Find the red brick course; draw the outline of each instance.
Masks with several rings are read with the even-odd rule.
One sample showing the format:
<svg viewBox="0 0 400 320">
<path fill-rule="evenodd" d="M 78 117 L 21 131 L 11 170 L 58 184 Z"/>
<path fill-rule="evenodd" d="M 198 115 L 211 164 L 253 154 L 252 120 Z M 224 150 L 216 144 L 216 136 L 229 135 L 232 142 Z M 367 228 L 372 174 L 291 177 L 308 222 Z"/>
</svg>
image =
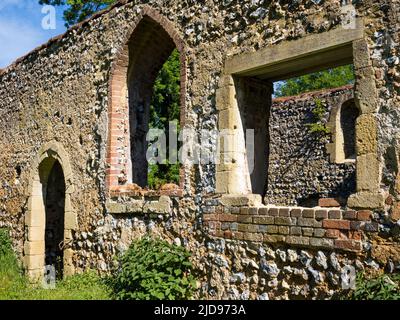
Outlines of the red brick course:
<svg viewBox="0 0 400 320">
<path fill-rule="evenodd" d="M 330 249 L 336 249 L 348 251 L 360 251 L 363 232 L 378 232 L 378 222 L 371 222 L 372 212 L 363 210 L 359 211 L 349 210 L 345 211 L 337 209 L 333 210 L 304 208 L 260 207 L 239 207 L 234 210 L 237 214 L 225 213 L 232 212 L 234 207 L 226 208 L 216 206 L 207 208 L 208 213 L 204 215 L 205 224 L 209 225 L 210 221 L 219 222 L 211 225 L 212 233 L 219 234 L 228 239 L 234 239 L 259 242 L 276 243 L 283 243 L 293 246 L 301 246 Z M 212 230 L 219 226 L 224 230 Z"/>
</svg>

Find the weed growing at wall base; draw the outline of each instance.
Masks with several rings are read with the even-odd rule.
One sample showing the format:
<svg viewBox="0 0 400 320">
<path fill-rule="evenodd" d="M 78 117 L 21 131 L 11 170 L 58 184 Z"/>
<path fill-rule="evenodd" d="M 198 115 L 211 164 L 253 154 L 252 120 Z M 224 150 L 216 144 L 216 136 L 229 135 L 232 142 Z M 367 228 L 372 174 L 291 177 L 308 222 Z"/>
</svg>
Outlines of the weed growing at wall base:
<svg viewBox="0 0 400 320">
<path fill-rule="evenodd" d="M 134 241 L 126 253 L 120 260 L 120 267 L 116 272 L 114 276 L 110 278 L 109 283 L 113 287 L 114 295 L 117 300 L 176 300 L 189 299 L 192 295 L 196 285 L 194 277 L 192 274 L 192 265 L 189 259 L 190 253 L 183 247 L 170 244 L 162 240 L 156 240 L 146 237 L 138 241 Z"/>
<path fill-rule="evenodd" d="M 393 275 L 383 274 L 376 277 L 369 277 L 362 273 L 358 273 L 356 280 L 356 288 L 352 290 L 342 297 L 342 299 L 351 300 L 400 300 L 400 274 L 391 274 Z"/>
</svg>

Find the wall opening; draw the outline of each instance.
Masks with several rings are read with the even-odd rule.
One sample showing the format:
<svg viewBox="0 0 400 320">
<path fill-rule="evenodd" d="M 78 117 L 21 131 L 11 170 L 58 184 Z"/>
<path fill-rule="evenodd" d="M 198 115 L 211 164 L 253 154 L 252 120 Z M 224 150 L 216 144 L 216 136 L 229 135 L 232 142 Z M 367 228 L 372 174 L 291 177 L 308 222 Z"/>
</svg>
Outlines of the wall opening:
<svg viewBox="0 0 400 320">
<path fill-rule="evenodd" d="M 227 58 L 216 96 L 216 102 L 219 113 L 219 130 L 230 129 L 242 133 L 244 129 L 249 129 L 241 114 L 243 105 L 241 89 L 237 79 L 251 79 L 268 83 L 280 82 L 284 81 L 288 82 L 295 77 L 309 80 L 312 85 L 316 84 L 314 74 L 323 73 L 334 74 L 333 70 L 346 70 L 345 75 L 349 75 L 349 81 L 343 83 L 344 76 L 339 74 L 336 81 L 330 81 L 329 85 L 322 88 L 346 85 L 337 89 L 350 91 L 353 86 L 354 90 L 342 102 L 353 98 L 362 116 L 358 117 L 355 130 L 357 134 L 356 145 L 357 154 L 356 161 L 342 164 L 351 167 L 353 173 L 344 178 L 350 180 L 356 180 L 356 194 L 352 193 L 348 198 L 350 207 L 358 208 L 361 200 L 369 197 L 370 193 L 374 195 L 374 205 L 383 198 L 381 194 L 376 194 L 377 187 L 376 183 L 379 171 L 374 172 L 375 177 L 364 184 L 363 170 L 367 156 L 360 156 L 368 150 L 362 149 L 362 141 L 365 137 L 364 131 L 370 131 L 374 134 L 374 121 L 373 116 L 364 116 L 364 114 L 376 112 L 376 89 L 373 81 L 366 81 L 370 74 L 366 75 L 365 70 L 371 71 L 368 46 L 364 39 L 364 27 L 362 19 L 356 19 L 353 29 L 340 27 L 322 34 L 313 34 L 297 40 L 287 41 L 273 46 L 262 48 L 254 52 L 238 54 Z M 216 192 L 221 194 L 240 195 L 251 195 L 257 190 L 251 180 L 250 164 L 243 165 L 239 162 L 217 166 L 216 175 Z M 335 141 L 329 141 L 331 122 L 323 101 L 316 101 L 302 128 L 302 132 L 309 131 L 319 138 L 327 137 L 324 150 L 321 150 L 324 161 L 335 167 L 338 163 L 332 160 L 335 151 L 330 150 Z M 350 153 L 354 154 L 350 141 L 353 135 L 352 130 L 347 130 L 346 147 L 347 156 L 352 157 Z M 234 146 L 228 151 L 239 159 L 245 149 L 241 149 L 242 143 L 238 146 Z M 326 180 L 323 174 L 317 174 L 315 180 L 316 186 Z M 269 118 L 268 126 L 270 144 L 276 137 L 271 136 L 271 129 L 274 125 Z M 273 166 L 280 166 L 281 162 L 273 164 L 269 153 L 269 164 L 265 164 L 269 172 Z M 373 124 L 371 129 L 359 130 L 368 121 Z M 343 122 L 346 127 L 355 127 L 347 120 Z M 220 152 L 222 159 L 227 151 L 223 148 Z M 287 99 L 295 98 L 285 92 Z M 266 187 L 268 192 L 270 186 L 268 180 Z M 322 89 L 314 86 L 310 90 Z M 334 167 L 331 175 L 338 171 Z M 264 202 L 268 204 L 268 199 L 264 196 Z M 336 109 L 337 100 L 332 104 Z M 369 100 L 367 92 L 372 92 Z M 373 148 L 369 157 L 373 157 Z M 310 194 L 319 194 L 319 190 Z M 298 94 L 302 91 L 298 91 L 291 94 Z M 305 95 L 312 95 L 311 91 Z"/>
<path fill-rule="evenodd" d="M 63 277 L 63 260 L 64 230 L 65 193 L 66 190 L 63 170 L 59 162 L 48 159 L 42 162 L 39 168 L 43 191 L 43 200 L 45 211 L 45 265 L 54 267 L 56 271 L 56 277 L 60 279 Z"/>
<path fill-rule="evenodd" d="M 334 100 L 328 102 L 320 98 L 331 88 L 336 88 L 338 97 L 342 92 L 338 89 L 346 87 L 345 92 L 354 83 L 354 69 L 352 63 L 347 65 L 327 68 L 309 73 L 305 72 L 293 71 L 294 77 L 287 73 L 281 78 L 269 79 L 261 75 L 256 77 L 233 75 L 236 101 L 240 117 L 235 125 L 231 129 L 237 128 L 243 131 L 237 139 L 242 139 L 246 134 L 246 130 L 254 130 L 254 142 L 253 146 L 246 145 L 245 165 L 241 165 L 241 147 L 237 150 L 235 162 L 241 166 L 243 171 L 242 179 L 249 176 L 247 189 L 249 193 L 261 195 L 265 203 L 272 203 L 282 205 L 294 205 L 300 196 L 302 205 L 307 202 L 307 206 L 318 204 L 318 198 L 338 193 L 338 189 L 354 185 L 350 180 L 355 178 L 352 173 L 335 176 L 334 169 L 330 163 L 326 147 L 331 138 L 331 133 L 328 123 L 330 113 L 335 109 Z M 290 189 L 294 191 L 306 174 L 309 179 L 314 179 L 315 188 L 305 191 L 304 186 L 301 196 L 295 190 L 293 195 L 288 195 Z M 355 122 L 344 122 L 348 136 L 355 131 Z M 315 161 L 315 168 L 309 172 L 298 170 L 309 166 Z M 275 103 L 274 96 L 279 96 L 279 103 Z M 350 172 L 354 169 L 349 167 L 342 170 Z M 299 129 L 295 136 L 289 136 Z M 289 157 L 285 162 L 281 162 L 285 157 Z M 284 103 L 287 98 L 289 103 Z M 348 117 L 347 112 L 344 117 Z"/>
<path fill-rule="evenodd" d="M 59 279 L 74 273 L 73 256 L 71 247 L 73 238 L 72 231 L 77 229 L 77 217 L 71 202 L 71 196 L 75 190 L 72 181 L 72 172 L 67 154 L 60 144 L 54 141 L 43 146 L 39 152 L 38 157 L 32 165 L 31 179 L 29 187 L 28 212 L 25 217 L 25 224 L 26 228 L 24 248 L 24 262 L 27 274 L 32 282 L 40 281 L 51 269 L 44 266 L 53 266 L 56 272 L 55 276 Z"/>
<path fill-rule="evenodd" d="M 340 114 L 340 126 L 341 134 L 343 138 L 343 142 L 342 143 L 344 159 L 347 160 L 356 160 L 356 134 L 355 129 L 356 125 L 356 121 L 360 113 L 358 109 L 355 104 L 354 99 L 345 102 L 341 107 Z"/>
<path fill-rule="evenodd" d="M 236 91 L 236 95 L 241 121 L 240 121 L 244 136 L 248 137 L 248 130 L 254 130 L 252 135 L 254 138 L 253 145 L 251 145 L 252 141 L 246 141 L 246 149 L 252 153 L 251 156 L 249 152 L 244 154 L 245 160 L 250 177 L 250 187 L 251 193 L 260 195 L 264 197 L 267 186 L 268 178 L 269 148 L 270 144 L 269 133 L 269 119 L 272 100 L 272 82 L 259 80 L 255 78 L 243 77 L 234 77 Z"/>
<path fill-rule="evenodd" d="M 109 147 L 107 161 L 109 167 L 107 171 L 107 184 L 111 192 L 122 192 L 126 190 L 138 190 L 137 185 L 145 190 L 160 190 L 165 194 L 169 192 L 176 194 L 180 194 L 183 188 L 183 166 L 179 165 L 177 157 L 178 152 L 172 152 L 176 148 L 171 148 L 170 133 L 177 131 L 177 136 L 185 118 L 186 58 L 184 44 L 171 24 L 155 10 L 146 7 L 143 12 L 143 16 L 136 22 L 133 29 L 115 61 L 113 68 L 111 80 L 111 95 L 109 131 Z M 165 142 L 165 147 L 161 153 L 156 150 L 163 143 Z M 174 144 L 179 140 L 172 133 Z M 170 121 L 174 123 L 172 132 L 169 126 Z M 160 141 L 160 133 L 164 139 Z M 153 160 L 149 163 L 149 156 Z"/>
<path fill-rule="evenodd" d="M 151 176 L 150 186 L 157 187 L 163 182 L 179 182 L 179 168 L 178 175 L 171 173 L 175 168 L 167 164 L 161 164 L 149 166 L 146 156 L 149 144 L 146 137 L 150 129 L 160 129 L 167 133 L 169 120 L 179 121 L 179 112 L 180 90 L 179 86 L 180 78 L 179 53 L 176 49 L 174 42 L 162 26 L 149 18 L 144 18 L 139 24 L 132 35 L 128 43 L 129 51 L 129 63 L 127 79 L 128 83 L 131 164 L 132 168 L 132 182 L 143 188 L 149 187 L 149 172 Z M 174 81 L 173 86 L 167 81 Z M 173 181 L 166 181 L 171 177 Z"/>
</svg>

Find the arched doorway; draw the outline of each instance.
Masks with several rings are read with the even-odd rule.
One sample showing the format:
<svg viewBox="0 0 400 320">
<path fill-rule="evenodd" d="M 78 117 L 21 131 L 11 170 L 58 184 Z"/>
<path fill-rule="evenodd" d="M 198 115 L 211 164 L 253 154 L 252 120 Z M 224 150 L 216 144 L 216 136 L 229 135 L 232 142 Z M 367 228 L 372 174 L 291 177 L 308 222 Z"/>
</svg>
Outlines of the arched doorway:
<svg viewBox="0 0 400 320">
<path fill-rule="evenodd" d="M 24 260 L 27 273 L 31 281 L 37 281 L 43 278 L 45 271 L 45 266 L 53 266 L 56 271 L 56 277 L 60 278 L 73 273 L 72 256 L 72 251 L 69 247 L 72 241 L 72 230 L 76 229 L 77 224 L 76 215 L 72 209 L 71 200 L 71 195 L 73 191 L 72 178 L 72 173 L 67 155 L 61 145 L 56 142 L 52 142 L 42 147 L 32 169 L 29 191 L 28 210 L 25 221 L 26 227 L 24 250 Z"/>
<path fill-rule="evenodd" d="M 62 278 L 63 272 L 64 221 L 65 201 L 65 183 L 63 170 L 60 163 L 56 160 L 52 158 L 47 158 L 39 166 L 40 177 L 43 189 L 42 194 L 45 211 L 45 265 L 54 267 L 55 269 L 57 278 Z"/>
</svg>

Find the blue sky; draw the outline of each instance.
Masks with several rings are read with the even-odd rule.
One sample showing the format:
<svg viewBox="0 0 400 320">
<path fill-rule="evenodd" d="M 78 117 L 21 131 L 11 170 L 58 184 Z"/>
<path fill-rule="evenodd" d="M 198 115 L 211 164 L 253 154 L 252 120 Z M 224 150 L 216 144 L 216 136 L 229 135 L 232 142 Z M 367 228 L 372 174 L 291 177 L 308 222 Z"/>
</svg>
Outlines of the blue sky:
<svg viewBox="0 0 400 320">
<path fill-rule="evenodd" d="M 62 14 L 63 8 L 56 7 L 56 30 L 46 30 L 42 28 L 42 20 L 46 15 L 41 12 L 42 6 L 38 4 L 38 0 L 0 0 L 0 68 L 4 68 L 20 57 L 27 53 L 36 47 L 46 42 L 52 37 L 65 32 L 64 23 L 62 19 Z"/>
</svg>

